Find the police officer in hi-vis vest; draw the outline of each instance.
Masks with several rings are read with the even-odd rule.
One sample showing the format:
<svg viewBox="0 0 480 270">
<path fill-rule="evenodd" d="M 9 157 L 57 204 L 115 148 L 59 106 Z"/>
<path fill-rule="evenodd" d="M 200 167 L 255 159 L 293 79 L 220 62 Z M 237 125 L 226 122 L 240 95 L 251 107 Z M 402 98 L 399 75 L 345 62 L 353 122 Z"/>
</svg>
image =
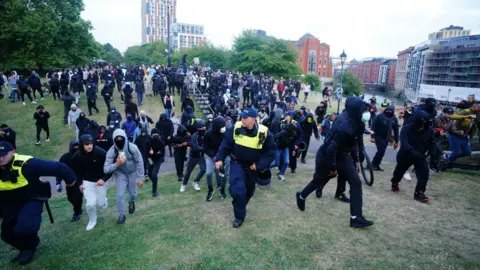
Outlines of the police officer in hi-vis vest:
<svg viewBox="0 0 480 270">
<path fill-rule="evenodd" d="M 234 228 L 240 227 L 244 221 L 246 214 L 246 207 L 251 197 L 253 196 L 257 180 L 257 174 L 261 174 L 269 169 L 270 165 L 275 158 L 276 146 L 272 135 L 265 126 L 256 123 L 257 111 L 253 108 L 249 108 L 241 113 L 241 121 L 237 122 L 233 127 L 228 129 L 217 154 L 215 158 L 217 170 L 221 168 L 227 156 L 231 156 L 230 173 L 230 184 L 229 191 L 232 198 L 235 219 L 232 224 Z"/>
<path fill-rule="evenodd" d="M 30 156 L 20 155 L 16 153 L 12 145 L 8 142 L 2 141 L 0 144 L 0 211 L 2 219 L 1 232 L 1 237 L 3 241 L 19 250 L 19 254 L 12 259 L 12 262 L 17 262 L 22 265 L 27 264 L 33 257 L 40 240 L 38 236 L 38 231 L 40 228 L 42 211 L 44 202 L 51 196 L 51 188 L 49 182 L 42 182 L 39 177 L 48 176 L 59 177 L 65 181 L 68 187 L 74 185 L 75 181 L 75 175 L 71 169 L 65 164 L 57 162 L 41 160 Z"/>
</svg>

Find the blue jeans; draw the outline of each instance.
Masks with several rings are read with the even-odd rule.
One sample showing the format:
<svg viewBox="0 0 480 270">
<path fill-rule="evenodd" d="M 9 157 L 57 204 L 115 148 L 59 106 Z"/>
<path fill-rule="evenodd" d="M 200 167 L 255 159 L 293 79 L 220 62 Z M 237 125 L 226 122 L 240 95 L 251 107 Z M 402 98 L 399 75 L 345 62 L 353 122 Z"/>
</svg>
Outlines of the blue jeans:
<svg viewBox="0 0 480 270">
<path fill-rule="evenodd" d="M 14 102 L 15 102 L 15 100 L 17 89 L 12 89 L 10 96 L 11 97 L 11 101 Z"/>
<path fill-rule="evenodd" d="M 167 108 L 166 107 L 165 112 L 167 116 L 167 119 L 170 119 L 172 111 L 172 109 L 171 108 Z"/>
<path fill-rule="evenodd" d="M 471 149 L 469 139 L 468 137 L 461 137 L 457 136 L 449 135 L 449 139 L 451 147 L 452 152 L 448 157 L 448 162 L 452 162 L 459 158 L 472 155 L 471 154 Z"/>
<path fill-rule="evenodd" d="M 138 105 L 142 105 L 143 100 L 143 96 L 144 92 L 137 92 L 137 97 Z"/>
<path fill-rule="evenodd" d="M 276 157 L 275 162 L 273 167 L 276 167 L 281 165 L 283 166 L 279 167 L 280 172 L 278 173 L 281 175 L 285 175 L 285 172 L 289 164 L 289 149 L 287 148 L 283 148 L 285 149 L 277 149 L 276 152 Z M 283 163 L 281 163 L 281 162 L 283 158 Z"/>
</svg>

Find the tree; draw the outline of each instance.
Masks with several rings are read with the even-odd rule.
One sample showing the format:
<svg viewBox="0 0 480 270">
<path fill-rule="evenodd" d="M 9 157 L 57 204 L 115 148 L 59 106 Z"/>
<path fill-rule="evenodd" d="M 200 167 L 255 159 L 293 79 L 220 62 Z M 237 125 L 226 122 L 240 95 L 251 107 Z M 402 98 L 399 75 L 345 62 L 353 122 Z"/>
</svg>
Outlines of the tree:
<svg viewBox="0 0 480 270">
<path fill-rule="evenodd" d="M 185 51 L 175 52 L 175 55 L 172 59 L 172 64 L 180 63 L 182 58 L 184 54 L 188 54 L 188 65 L 193 65 L 194 58 L 198 57 L 200 61 L 201 65 L 209 66 L 213 69 L 231 69 L 231 61 L 232 55 L 231 51 L 221 47 L 216 47 L 211 44 L 204 44 L 206 45 L 196 46 Z"/>
<path fill-rule="evenodd" d="M 342 84 L 343 90 L 343 95 L 346 96 L 351 96 L 355 95 L 357 96 L 361 93 L 362 93 L 364 88 L 362 83 L 354 74 L 347 70 L 345 70 L 343 76 L 343 86 Z M 339 85 L 340 79 L 341 74 L 337 75 L 335 79 L 338 83 L 339 84 L 335 86 L 335 90 Z"/>
<path fill-rule="evenodd" d="M 123 63 L 123 59 L 122 55 L 119 50 L 113 47 L 110 43 L 105 43 L 107 44 L 101 45 L 100 44 L 101 48 L 100 58 L 104 60 L 109 63 L 113 63 L 111 64 L 115 66 L 122 64 L 120 63 Z"/>
<path fill-rule="evenodd" d="M 309 84 L 312 86 L 312 90 L 316 90 L 319 89 L 321 83 L 318 76 L 314 74 L 308 74 L 302 77 L 303 84 L 304 83 Z"/>
<path fill-rule="evenodd" d="M 124 56 L 124 60 L 126 64 L 135 64 L 139 65 L 142 64 L 146 64 L 150 65 L 159 64 L 166 65 L 168 61 L 167 59 L 167 55 L 165 51 L 167 49 L 167 45 L 160 41 L 154 41 L 156 42 L 149 43 L 139 46 L 132 46 L 127 49 Z"/>
<path fill-rule="evenodd" d="M 255 32 L 251 30 L 245 30 L 234 40 L 232 65 L 242 72 L 251 72 L 258 73 L 262 72 L 274 76 L 295 76 L 301 73 L 300 69 L 296 64 L 297 53 L 293 47 L 286 41 L 274 38 L 271 38 L 267 41 L 263 39 Z"/>
<path fill-rule="evenodd" d="M 9 26 L 4 31 L 0 31 L 0 62 L 7 68 L 37 68 L 41 69 L 46 68 L 64 67 L 73 64 L 79 65 L 89 63 L 93 57 L 98 57 L 99 53 L 98 48 L 91 33 L 92 25 L 79 17 L 84 8 L 83 1 L 79 0 L 38 0 L 34 1 L 16 0 L 11 0 L 4 3 L 0 19 L 0 25 Z"/>
</svg>

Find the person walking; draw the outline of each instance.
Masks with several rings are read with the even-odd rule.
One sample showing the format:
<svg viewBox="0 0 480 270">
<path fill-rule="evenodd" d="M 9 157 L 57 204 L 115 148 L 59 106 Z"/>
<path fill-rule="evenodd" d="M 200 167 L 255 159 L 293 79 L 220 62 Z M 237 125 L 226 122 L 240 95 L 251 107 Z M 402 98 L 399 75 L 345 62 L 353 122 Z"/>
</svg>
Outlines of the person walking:
<svg viewBox="0 0 480 270">
<path fill-rule="evenodd" d="M 148 169 L 148 176 L 152 182 L 152 196 L 155 197 L 159 196 L 157 187 L 158 185 L 158 175 L 161 165 L 164 161 L 165 151 L 165 145 L 160 136 L 159 130 L 153 128 L 151 135 L 151 140 L 149 140 L 147 144 L 148 152 L 148 160 L 149 164 Z"/>
<path fill-rule="evenodd" d="M 40 136 L 41 130 L 45 130 L 47 136 L 46 141 L 46 142 L 50 142 L 50 133 L 49 129 L 48 120 L 50 116 L 49 112 L 45 110 L 44 109 L 43 105 L 39 105 L 37 108 L 36 112 L 34 114 L 34 118 L 36 121 L 36 145 L 41 145 Z"/>
</svg>

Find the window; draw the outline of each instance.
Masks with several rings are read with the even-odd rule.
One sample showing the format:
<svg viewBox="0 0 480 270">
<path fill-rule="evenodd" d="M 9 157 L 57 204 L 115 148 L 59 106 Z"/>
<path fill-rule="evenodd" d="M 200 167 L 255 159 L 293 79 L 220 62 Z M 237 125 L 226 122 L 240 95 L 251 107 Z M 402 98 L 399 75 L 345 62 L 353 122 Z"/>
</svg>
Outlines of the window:
<svg viewBox="0 0 480 270">
<path fill-rule="evenodd" d="M 308 73 L 315 73 L 316 59 L 317 57 L 316 52 L 315 50 L 311 50 L 309 53 L 308 66 Z"/>
<path fill-rule="evenodd" d="M 300 57 L 299 60 L 300 63 L 302 63 L 302 57 Z"/>
<path fill-rule="evenodd" d="M 327 60 L 325 58 L 323 62 L 325 65 L 327 62 Z"/>
</svg>

